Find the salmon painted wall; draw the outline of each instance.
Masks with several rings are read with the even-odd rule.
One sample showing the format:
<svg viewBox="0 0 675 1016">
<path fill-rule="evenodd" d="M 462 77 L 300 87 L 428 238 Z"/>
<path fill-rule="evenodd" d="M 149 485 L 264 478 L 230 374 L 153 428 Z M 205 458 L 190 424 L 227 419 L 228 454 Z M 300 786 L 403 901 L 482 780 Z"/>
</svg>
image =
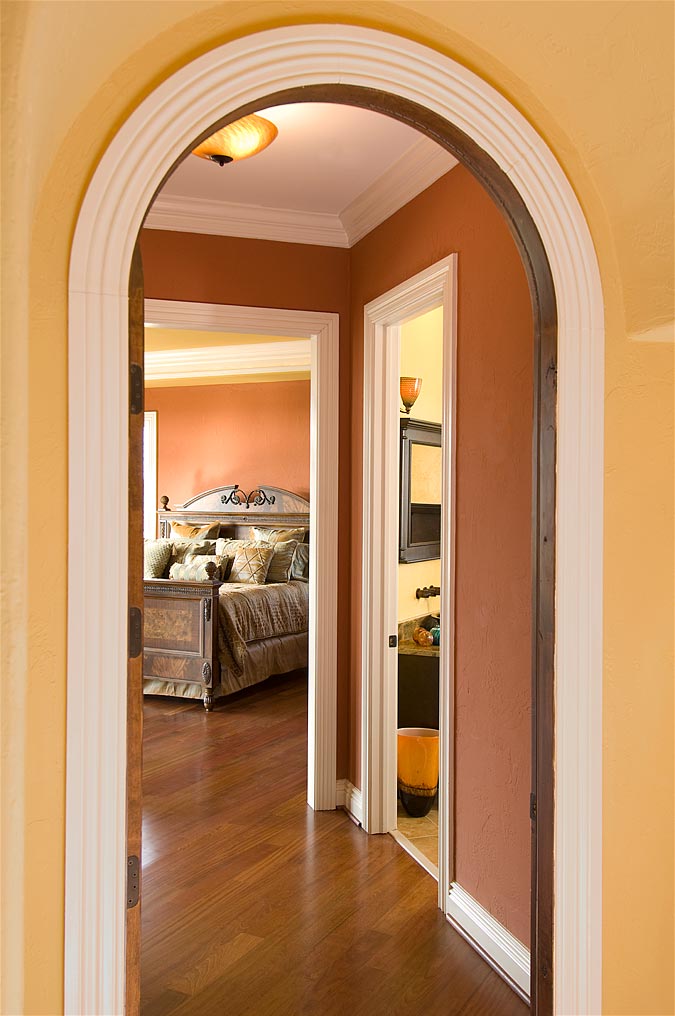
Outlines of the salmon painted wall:
<svg viewBox="0 0 675 1016">
<path fill-rule="evenodd" d="M 528 807 L 530 784 L 530 684 L 531 592 L 530 559 L 533 322 L 528 287 L 522 263 L 504 220 L 484 191 L 464 167 L 456 167 L 352 248 L 351 294 L 353 354 L 352 591 L 352 630 L 358 630 L 361 593 L 359 582 L 361 502 L 361 437 L 364 304 L 452 252 L 458 252 L 457 420 L 456 723 L 455 877 L 460 884 L 525 944 L 529 943 L 530 877 L 530 830 Z M 356 780 L 359 767 L 360 646 L 352 646 L 353 714 L 350 764 Z"/>
<path fill-rule="evenodd" d="M 340 405 L 349 405 L 350 365 L 349 324 L 349 251 L 345 249 L 247 239 L 143 229 L 141 236 L 146 298 L 308 310 L 340 314 L 339 368 Z M 338 555 L 338 628 L 341 634 L 338 644 L 338 735 L 337 776 L 347 776 L 349 731 L 349 649 L 350 523 L 349 500 L 351 436 L 348 412 L 339 421 L 339 487 L 342 496 L 339 512 Z M 160 391 L 154 388 L 152 398 Z"/>
<path fill-rule="evenodd" d="M 310 381 L 293 381 L 145 389 L 145 409 L 158 412 L 158 492 L 169 496 L 171 505 L 181 504 L 199 492 L 228 483 L 236 483 L 247 492 L 262 484 L 283 487 L 309 499 Z"/>
</svg>

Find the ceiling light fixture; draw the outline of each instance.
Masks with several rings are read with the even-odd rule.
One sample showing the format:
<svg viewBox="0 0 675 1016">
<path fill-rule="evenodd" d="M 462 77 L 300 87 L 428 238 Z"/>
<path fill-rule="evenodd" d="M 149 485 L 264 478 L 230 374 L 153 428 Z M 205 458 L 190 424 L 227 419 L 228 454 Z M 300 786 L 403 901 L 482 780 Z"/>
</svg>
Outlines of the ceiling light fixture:
<svg viewBox="0 0 675 1016">
<path fill-rule="evenodd" d="M 277 137 L 278 129 L 273 123 L 255 114 L 250 114 L 226 126 L 212 135 L 194 149 L 192 154 L 220 165 L 249 158 L 263 150 Z"/>
</svg>

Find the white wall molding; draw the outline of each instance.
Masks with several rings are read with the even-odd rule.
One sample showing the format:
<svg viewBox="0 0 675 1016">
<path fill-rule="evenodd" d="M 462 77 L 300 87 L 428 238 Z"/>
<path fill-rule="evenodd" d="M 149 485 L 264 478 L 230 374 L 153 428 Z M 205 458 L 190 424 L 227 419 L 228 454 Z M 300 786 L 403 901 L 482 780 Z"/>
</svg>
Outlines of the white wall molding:
<svg viewBox="0 0 675 1016">
<path fill-rule="evenodd" d="M 336 792 L 336 807 L 345 809 L 352 817 L 357 824 L 362 825 L 363 818 L 362 797 L 361 791 L 354 786 L 348 779 L 341 779 L 337 781 Z"/>
<path fill-rule="evenodd" d="M 458 164 L 457 159 L 430 139 L 423 137 L 340 213 L 340 219 L 351 247 L 381 223 Z"/>
<path fill-rule="evenodd" d="M 145 228 L 258 239 L 338 247 L 349 247 L 350 243 L 339 216 L 323 213 L 240 204 L 161 193 L 155 200 L 144 224 Z"/>
<path fill-rule="evenodd" d="M 149 351 L 145 352 L 145 380 L 150 381 L 221 376 L 232 377 L 259 373 L 283 375 L 301 370 L 310 370 L 311 362 L 310 342 L 305 340 L 253 344 Z"/>
<path fill-rule="evenodd" d="M 455 533 L 456 302 L 457 255 L 450 255 L 369 303 L 364 309 L 363 529 L 362 533 L 364 586 L 371 593 L 362 599 L 361 631 L 362 637 L 361 761 L 364 827 L 370 833 L 395 832 L 397 821 L 396 779 L 397 651 L 388 646 L 387 636 L 398 632 L 399 458 L 399 390 L 400 326 L 403 321 L 441 305 L 443 312 L 442 369 L 443 373 L 442 512 L 442 588 L 450 591 L 454 587 Z M 441 627 L 445 634 L 441 642 L 439 666 L 439 862 L 437 871 L 439 908 L 444 909 L 450 882 L 450 825 L 453 808 L 451 795 L 454 682 L 454 624 L 451 595 L 441 596 Z"/>
<path fill-rule="evenodd" d="M 558 375 L 555 705 L 555 912 L 554 1009 L 561 1014 L 601 1011 L 602 953 L 602 621 L 604 322 L 600 277 L 590 232 L 575 193 L 551 151 L 527 120 L 500 93 L 460 63 L 404 37 L 354 25 L 314 24 L 288 26 L 247 35 L 206 52 L 163 80 L 129 116 L 105 150 L 85 193 L 73 238 L 69 278 L 69 503 L 65 998 L 66 1012 L 120 1012 L 124 1009 L 126 664 L 127 330 L 129 268 L 138 232 L 155 192 L 180 155 L 222 115 L 286 89 L 321 83 L 338 83 L 376 89 L 426 107 L 462 130 L 498 164 L 516 187 L 541 236 L 551 269 L 558 308 Z M 101 505 L 117 519 L 103 551 L 98 538 Z M 86 567 L 76 548 L 88 546 Z"/>
<path fill-rule="evenodd" d="M 351 247 L 378 225 L 456 165 L 457 161 L 451 154 L 426 137 L 422 137 L 381 176 L 338 214 L 303 211 L 196 198 L 161 192 L 153 203 L 144 224 L 144 228 L 250 238 L 338 247 Z"/>
<path fill-rule="evenodd" d="M 517 939 L 491 914 L 457 883 L 453 882 L 450 888 L 447 911 L 447 915 L 452 924 L 480 950 L 508 980 L 514 983 L 528 1000 L 530 995 L 530 951 Z"/>
<path fill-rule="evenodd" d="M 307 334 L 307 320 L 312 320 L 312 312 L 286 309 L 150 299 L 145 299 L 145 326 L 241 334 L 271 334 L 296 338 Z"/>
</svg>

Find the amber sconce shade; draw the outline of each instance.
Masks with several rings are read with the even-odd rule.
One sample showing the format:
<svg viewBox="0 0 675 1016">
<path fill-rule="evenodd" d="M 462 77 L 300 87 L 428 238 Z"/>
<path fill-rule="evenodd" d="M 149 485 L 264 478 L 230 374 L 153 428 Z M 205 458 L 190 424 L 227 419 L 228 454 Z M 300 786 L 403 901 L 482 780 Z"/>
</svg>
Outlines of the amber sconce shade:
<svg viewBox="0 0 675 1016">
<path fill-rule="evenodd" d="M 409 414 L 421 391 L 422 382 L 422 378 L 406 377 L 400 377 L 400 394 L 404 407 L 405 413 Z"/>
<path fill-rule="evenodd" d="M 195 148 L 191 154 L 216 163 L 222 166 L 228 163 L 245 159 L 259 153 L 271 144 L 278 134 L 278 129 L 273 123 L 255 114 L 250 114 L 228 125 L 215 133 Z"/>
</svg>

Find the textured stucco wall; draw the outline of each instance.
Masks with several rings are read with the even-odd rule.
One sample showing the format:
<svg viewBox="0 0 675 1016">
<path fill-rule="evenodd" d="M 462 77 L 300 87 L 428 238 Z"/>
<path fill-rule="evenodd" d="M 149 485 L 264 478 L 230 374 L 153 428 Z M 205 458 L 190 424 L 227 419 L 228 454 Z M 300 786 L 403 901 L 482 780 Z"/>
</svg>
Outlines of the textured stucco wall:
<svg viewBox="0 0 675 1016">
<path fill-rule="evenodd" d="M 352 250 L 351 286 L 353 359 L 353 523 L 352 586 L 359 590 L 361 481 L 360 460 L 362 410 L 359 398 L 362 367 L 363 305 L 452 252 L 457 252 L 456 569 L 455 589 L 443 591 L 451 597 L 455 621 L 455 877 L 460 884 L 522 941 L 529 944 L 530 860 L 530 825 L 529 821 L 531 689 L 531 534 L 533 331 L 531 303 L 524 268 L 504 218 L 466 168 L 459 165 L 361 240 Z M 353 658 L 354 707 L 360 699 L 358 660 Z M 357 631 L 358 591 L 353 595 L 352 626 Z M 359 730 L 352 728 L 352 746 L 357 755 L 360 749 Z"/>
</svg>

